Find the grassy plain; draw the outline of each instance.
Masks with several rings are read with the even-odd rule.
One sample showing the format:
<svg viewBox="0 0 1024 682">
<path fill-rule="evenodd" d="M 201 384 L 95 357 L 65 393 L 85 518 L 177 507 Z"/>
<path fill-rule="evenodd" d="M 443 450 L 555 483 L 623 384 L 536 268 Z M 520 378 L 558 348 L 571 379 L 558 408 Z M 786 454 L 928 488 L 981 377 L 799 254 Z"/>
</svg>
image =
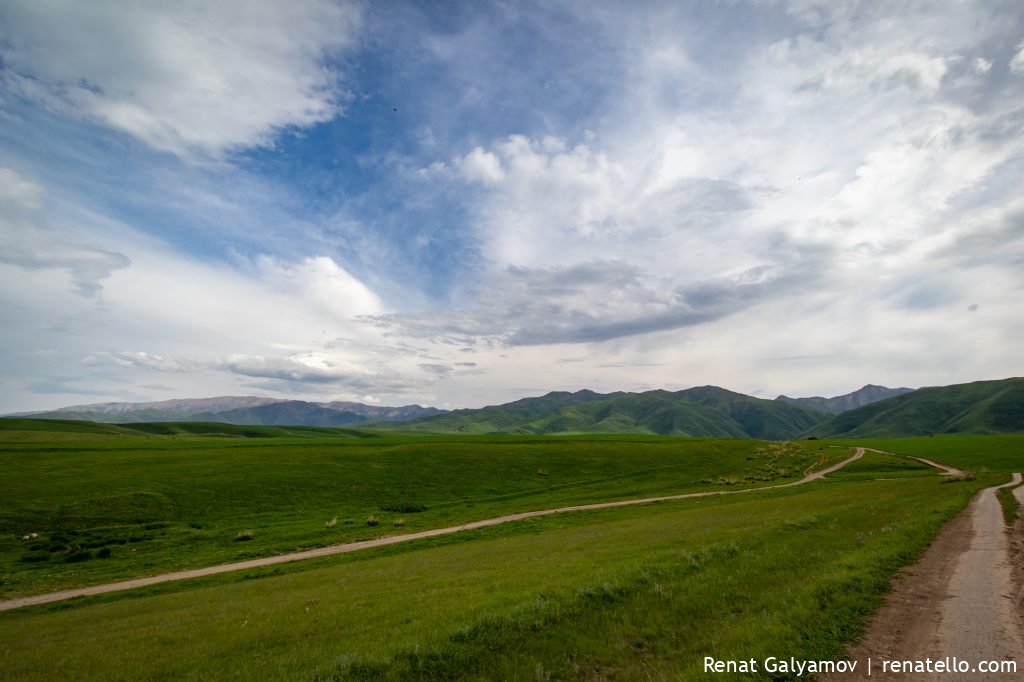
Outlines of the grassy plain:
<svg viewBox="0 0 1024 682">
<path fill-rule="evenodd" d="M 923 457 L 965 470 L 975 471 L 1018 472 L 1024 470 L 1024 434 L 975 436 L 969 435 L 941 435 L 921 437 L 837 440 L 829 441 L 875 448 L 892 453 Z"/>
<path fill-rule="evenodd" d="M 672 493 L 771 484 L 798 478 L 828 450 L 818 443 L 769 444 L 745 440 L 676 439 L 655 437 L 352 437 L 346 433 L 300 438 L 181 435 L 182 425 L 158 425 L 173 434 L 157 436 L 115 431 L 122 427 L 72 424 L 55 433 L 22 429 L 0 430 L 0 476 L 6 491 L 0 498 L 0 597 L 10 597 L 277 554 L 295 550 L 445 526 L 521 511 Z M 377 526 L 366 525 L 371 515 L 379 521 Z M 250 530 L 251 540 L 235 539 Z"/>
<path fill-rule="evenodd" d="M 703 657 L 837 659 L 882 597 L 895 570 L 913 559 L 979 488 L 1005 481 L 1005 473 L 981 473 L 976 480 L 942 484 L 942 477 L 912 461 L 869 452 L 847 470 L 806 486 L 546 517 L 376 550 L 0 613 L 0 678 L 7 680 L 100 679 L 402 680 L 407 679 L 724 679 L 702 673 Z M 816 440 L 797 444 L 631 437 L 579 438 L 254 438 L 139 437 L 81 433 L 50 439 L 20 431 L 6 439 L 0 456 L 0 475 L 17 483 L 0 502 L 7 595 L 208 563 L 563 504 L 782 482 L 849 453 Z M 31 543 L 10 539 L 28 523 L 50 523 L 45 532 L 106 540 L 112 556 L 67 564 L 68 549 L 48 550 L 46 561 L 24 562 Z M 1012 466 L 1013 443 L 985 437 L 958 439 L 971 460 L 998 472 Z M 959 451 L 920 438 L 926 447 L 908 452 L 952 463 Z M 428 507 L 423 513 L 387 512 L 396 501 Z M 143 538 L 110 545 L 116 533 L 142 533 Z M 252 541 L 233 541 L 241 528 L 254 529 Z M 369 513 L 380 516 L 383 528 L 364 525 Z M 406 528 L 387 525 L 402 513 Z M 332 515 L 340 520 L 334 529 L 323 528 Z"/>
<path fill-rule="evenodd" d="M 806 487 L 544 518 L 389 551 L 341 558 L 262 579 L 174 586 L 163 594 L 115 596 L 0 614 L 0 666 L 7 679 L 106 678 L 113 672 L 125 679 L 535 679 L 700 679 L 703 655 L 726 659 L 774 656 L 826 659 L 842 656 L 841 643 L 855 635 L 860 620 L 877 602 L 893 569 L 911 560 L 947 518 L 961 508 L 983 481 L 941 486 L 937 477 L 916 477 L 895 481 L 823 481 Z"/>
</svg>

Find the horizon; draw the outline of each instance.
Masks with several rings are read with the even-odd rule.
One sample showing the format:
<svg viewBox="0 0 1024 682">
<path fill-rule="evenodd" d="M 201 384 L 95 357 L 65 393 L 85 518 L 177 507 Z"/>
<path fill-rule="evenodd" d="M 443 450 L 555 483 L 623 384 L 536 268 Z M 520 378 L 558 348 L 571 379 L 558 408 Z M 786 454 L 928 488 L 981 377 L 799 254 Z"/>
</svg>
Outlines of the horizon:
<svg viewBox="0 0 1024 682">
<path fill-rule="evenodd" d="M 143 401 L 130 401 L 114 400 L 64 405 L 38 410 L 7 413 L 1 416 L 8 416 L 83 407 L 94 405 L 117 404 L 142 404 L 181 401 L 191 401 L 225 399 L 258 398 L 282 401 L 294 401 L 321 404 L 333 402 L 360 402 L 356 401 L 320 400 L 297 397 L 284 397 L 268 395 L 212 395 L 186 398 L 177 397 Z M 616 393 L 632 394 L 656 391 L 669 391 L 663 388 L 653 388 L 646 391 L 613 391 L 599 392 L 585 387 L 576 389 L 554 389 L 538 394 L 514 397 L 504 403 L 492 403 L 473 406 L 449 407 L 442 408 L 435 405 L 416 403 L 395 404 L 373 403 L 361 403 L 369 407 L 396 408 L 415 406 L 446 410 L 479 409 L 507 404 L 519 400 L 541 397 L 553 393 L 578 393 L 588 391 L 604 395 Z M 858 388 L 832 395 L 812 395 L 802 396 L 780 393 L 772 397 L 751 395 L 750 397 L 768 400 L 774 400 L 783 397 L 794 399 L 819 398 L 831 399 L 852 394 L 869 387 L 875 387 L 893 390 L 908 388 L 912 391 L 939 386 L 933 385 L 914 387 L 897 387 L 869 382 Z M 701 384 L 673 390 L 675 391 L 709 387 L 718 388 L 743 395 L 750 395 L 725 387 L 714 384 Z M 980 381 L 1000 381 L 1017 377 L 1004 377 L 1000 379 L 980 379 L 969 383 Z"/>
<path fill-rule="evenodd" d="M 514 4 L 398 2 L 386 5 L 349 0 L 228 1 L 206 6 L 109 5 L 11 0 L 0 10 L 0 414 L 105 402 L 155 402 L 167 395 L 242 395 L 448 409 L 499 404 L 568 387 L 631 392 L 713 385 L 756 397 L 845 395 L 861 376 L 885 377 L 884 386 L 940 386 L 1022 375 L 1024 270 L 1024 4 L 976 0 L 949 6 L 850 6 L 824 2 Z"/>
</svg>

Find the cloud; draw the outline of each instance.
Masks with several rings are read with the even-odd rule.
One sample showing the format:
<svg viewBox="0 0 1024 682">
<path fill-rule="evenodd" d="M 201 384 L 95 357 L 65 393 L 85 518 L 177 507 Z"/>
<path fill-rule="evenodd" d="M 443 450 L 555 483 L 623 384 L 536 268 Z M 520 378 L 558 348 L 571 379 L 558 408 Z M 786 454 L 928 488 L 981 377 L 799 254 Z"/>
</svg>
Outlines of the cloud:
<svg viewBox="0 0 1024 682">
<path fill-rule="evenodd" d="M 0 148 L 13 169 L 0 184 L 11 254 L 0 265 L 0 322 L 7 332 L 0 373 L 11 402 L 43 375 L 124 397 L 136 386 L 166 386 L 182 395 L 256 391 L 462 406 L 497 402 L 555 388 L 613 390 L 709 383 L 774 394 L 842 394 L 865 383 L 928 385 L 1018 372 L 1023 255 L 1019 190 L 1024 169 L 1024 79 L 1020 78 L 1024 9 L 1012 3 L 874 4 L 803 0 L 788 2 L 516 5 L 457 3 L 441 18 L 411 3 L 349 5 L 308 2 L 295 10 L 230 2 L 213 7 L 29 4 L 19 1 L 0 8 L 4 95 L 0 100 Z M 190 159 L 229 158 L 232 164 L 185 163 L 155 149 Z M 187 20 L 200 29 L 167 46 Z"/>
<path fill-rule="evenodd" d="M 315 303 L 338 318 L 348 318 L 382 313 L 384 307 L 378 296 L 335 262 L 332 258 L 325 256 L 308 257 L 296 263 L 283 263 L 271 256 L 260 256 L 256 261 L 256 267 L 262 278 L 280 291 L 284 291 Z"/>
<path fill-rule="evenodd" d="M 44 191 L 42 187 L 8 168 L 0 167 L 0 261 L 29 270 L 58 269 L 67 272 L 76 291 L 83 296 L 94 298 L 99 296 L 103 288 L 101 282 L 109 278 L 114 271 L 128 267 L 132 262 L 123 254 L 83 244 L 80 237 L 69 230 L 49 227 L 43 209 Z"/>
<path fill-rule="evenodd" d="M 494 184 L 501 181 L 504 176 L 500 161 L 497 156 L 478 147 L 477 147 L 458 162 L 459 170 L 467 180 L 480 182 L 484 184 Z"/>
<path fill-rule="evenodd" d="M 120 351 L 112 352 L 102 351 L 91 353 L 83 359 L 83 364 L 87 366 L 96 366 L 111 365 L 125 369 L 136 369 L 153 370 L 165 372 L 182 372 L 195 370 L 199 368 L 197 363 L 184 359 L 173 359 L 141 351 Z"/>
<path fill-rule="evenodd" d="M 573 343 L 591 343 L 700 325 L 745 310 L 765 299 L 782 295 L 807 282 L 810 273 L 793 269 L 761 267 L 742 272 L 735 276 L 678 285 L 648 277 L 640 268 L 617 260 L 587 263 L 566 268 L 535 268 L 511 267 L 486 283 L 478 298 L 485 303 L 473 308 L 452 311 L 444 317 L 394 314 L 368 318 L 397 334 L 439 340 L 458 345 L 468 338 L 490 337 L 509 346 Z"/>
<path fill-rule="evenodd" d="M 1010 70 L 1015 73 L 1024 73 L 1024 41 L 1017 46 L 1017 51 L 1008 64 Z"/>
<path fill-rule="evenodd" d="M 411 372 L 399 373 L 389 369 L 375 370 L 367 362 L 356 365 L 338 362 L 325 354 L 309 353 L 289 357 L 233 356 L 210 363 L 212 368 L 248 377 L 274 380 L 271 385 L 291 391 L 316 391 L 317 386 L 332 387 L 336 390 L 343 390 L 350 395 L 379 394 L 394 395 L 422 390 L 448 372 L 449 368 L 437 365 L 420 365 L 420 373 Z"/>
<path fill-rule="evenodd" d="M 357 6 L 321 0 L 303 0 L 285 5 L 271 0 L 200 3 L 140 3 L 15 0 L 0 8 L 0 51 L 5 86 L 55 109 L 96 121 L 136 137 L 152 147 L 182 156 L 219 155 L 232 148 L 269 145 L 277 131 L 288 126 L 302 127 L 330 119 L 340 111 L 339 75 L 328 59 L 352 44 L 361 17 Z"/>
</svg>

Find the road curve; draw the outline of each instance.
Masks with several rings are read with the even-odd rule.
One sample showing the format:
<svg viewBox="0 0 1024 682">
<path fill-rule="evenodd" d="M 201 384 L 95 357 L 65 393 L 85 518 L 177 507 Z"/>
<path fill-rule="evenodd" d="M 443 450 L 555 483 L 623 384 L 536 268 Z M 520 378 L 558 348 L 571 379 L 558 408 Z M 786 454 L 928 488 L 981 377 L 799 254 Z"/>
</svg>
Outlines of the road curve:
<svg viewBox="0 0 1024 682">
<path fill-rule="evenodd" d="M 904 570 L 882 608 L 873 619 L 865 637 L 850 650 L 850 659 L 859 661 L 856 676 L 834 674 L 823 680 L 937 680 L 936 673 L 911 674 L 883 672 L 882 661 L 958 660 L 967 662 L 971 668 L 966 673 L 946 672 L 940 677 L 951 682 L 1018 679 L 1024 665 L 1024 633 L 1013 603 L 1012 567 L 1005 522 L 996 493 L 998 489 L 1021 484 L 1021 474 L 1015 472 L 1010 483 L 982 490 L 971 502 L 967 510 L 956 517 L 945 527 L 918 563 Z M 1011 661 L 1018 666 L 1018 673 L 987 673 L 975 668 L 981 661 Z M 866 674 L 869 657 L 874 664 L 870 679 Z M 1019 488 L 1013 492 L 1024 503 L 1024 489 Z"/>
<path fill-rule="evenodd" d="M 821 479 L 863 456 L 865 448 L 858 447 L 854 455 L 834 465 L 806 475 L 800 480 L 788 483 L 762 487 L 692 493 L 572 506 L 518 513 L 454 526 L 337 545 L 244 561 L 170 573 L 13 599 L 0 602 L 0 611 L 137 588 L 167 582 L 178 581 L 230 572 L 245 570 L 386 546 L 502 524 L 531 518 L 563 513 L 604 509 L 702 497 L 738 494 L 803 485 Z"/>
</svg>

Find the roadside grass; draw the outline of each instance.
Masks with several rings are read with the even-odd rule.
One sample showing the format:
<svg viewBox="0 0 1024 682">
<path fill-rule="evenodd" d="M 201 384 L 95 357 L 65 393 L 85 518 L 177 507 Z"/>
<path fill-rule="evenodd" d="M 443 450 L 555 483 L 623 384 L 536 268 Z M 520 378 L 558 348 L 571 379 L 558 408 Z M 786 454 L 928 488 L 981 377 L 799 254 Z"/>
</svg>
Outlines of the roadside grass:
<svg viewBox="0 0 1024 682">
<path fill-rule="evenodd" d="M 829 476 L 838 479 L 870 479 L 897 478 L 921 476 L 936 476 L 941 473 L 935 468 L 912 459 L 866 451 L 862 457 Z"/>
<path fill-rule="evenodd" d="M 0 669 L 9 680 L 96 679 L 426 679 L 712 679 L 702 672 L 703 657 L 837 659 L 881 598 L 895 569 L 913 560 L 942 525 L 996 475 L 960 485 L 940 485 L 937 477 L 911 477 L 897 481 L 825 480 L 803 487 L 546 517 L 459 535 L 437 543 L 417 543 L 360 556 L 337 557 L 257 579 L 178 584 L 162 594 L 100 598 L 0 613 Z"/>
<path fill-rule="evenodd" d="M 304 549 L 458 524 L 520 511 L 684 492 L 767 485 L 799 479 L 819 457 L 821 444 L 634 436 L 530 437 L 389 436 L 368 437 L 330 436 L 278 438 L 269 435 L 221 437 L 182 435 L 180 429 L 218 428 L 223 425 L 161 425 L 175 435 L 152 435 L 128 430 L 149 427 L 55 423 L 56 431 L 10 429 L 23 420 L 0 420 L 0 475 L 5 491 L 0 498 L 0 599 L 272 555 Z"/>
<path fill-rule="evenodd" d="M 1001 507 L 1006 525 L 1012 527 L 1016 523 L 1019 513 L 1019 503 L 1014 494 L 1015 487 L 1000 488 L 996 494 Z"/>
<path fill-rule="evenodd" d="M 922 437 L 879 439 L 872 438 L 862 439 L 830 440 L 825 442 L 876 448 L 897 454 L 919 456 L 959 468 L 976 472 L 984 470 L 1003 472 L 1024 472 L 1024 434 L 1009 435 L 941 435 Z"/>
</svg>

